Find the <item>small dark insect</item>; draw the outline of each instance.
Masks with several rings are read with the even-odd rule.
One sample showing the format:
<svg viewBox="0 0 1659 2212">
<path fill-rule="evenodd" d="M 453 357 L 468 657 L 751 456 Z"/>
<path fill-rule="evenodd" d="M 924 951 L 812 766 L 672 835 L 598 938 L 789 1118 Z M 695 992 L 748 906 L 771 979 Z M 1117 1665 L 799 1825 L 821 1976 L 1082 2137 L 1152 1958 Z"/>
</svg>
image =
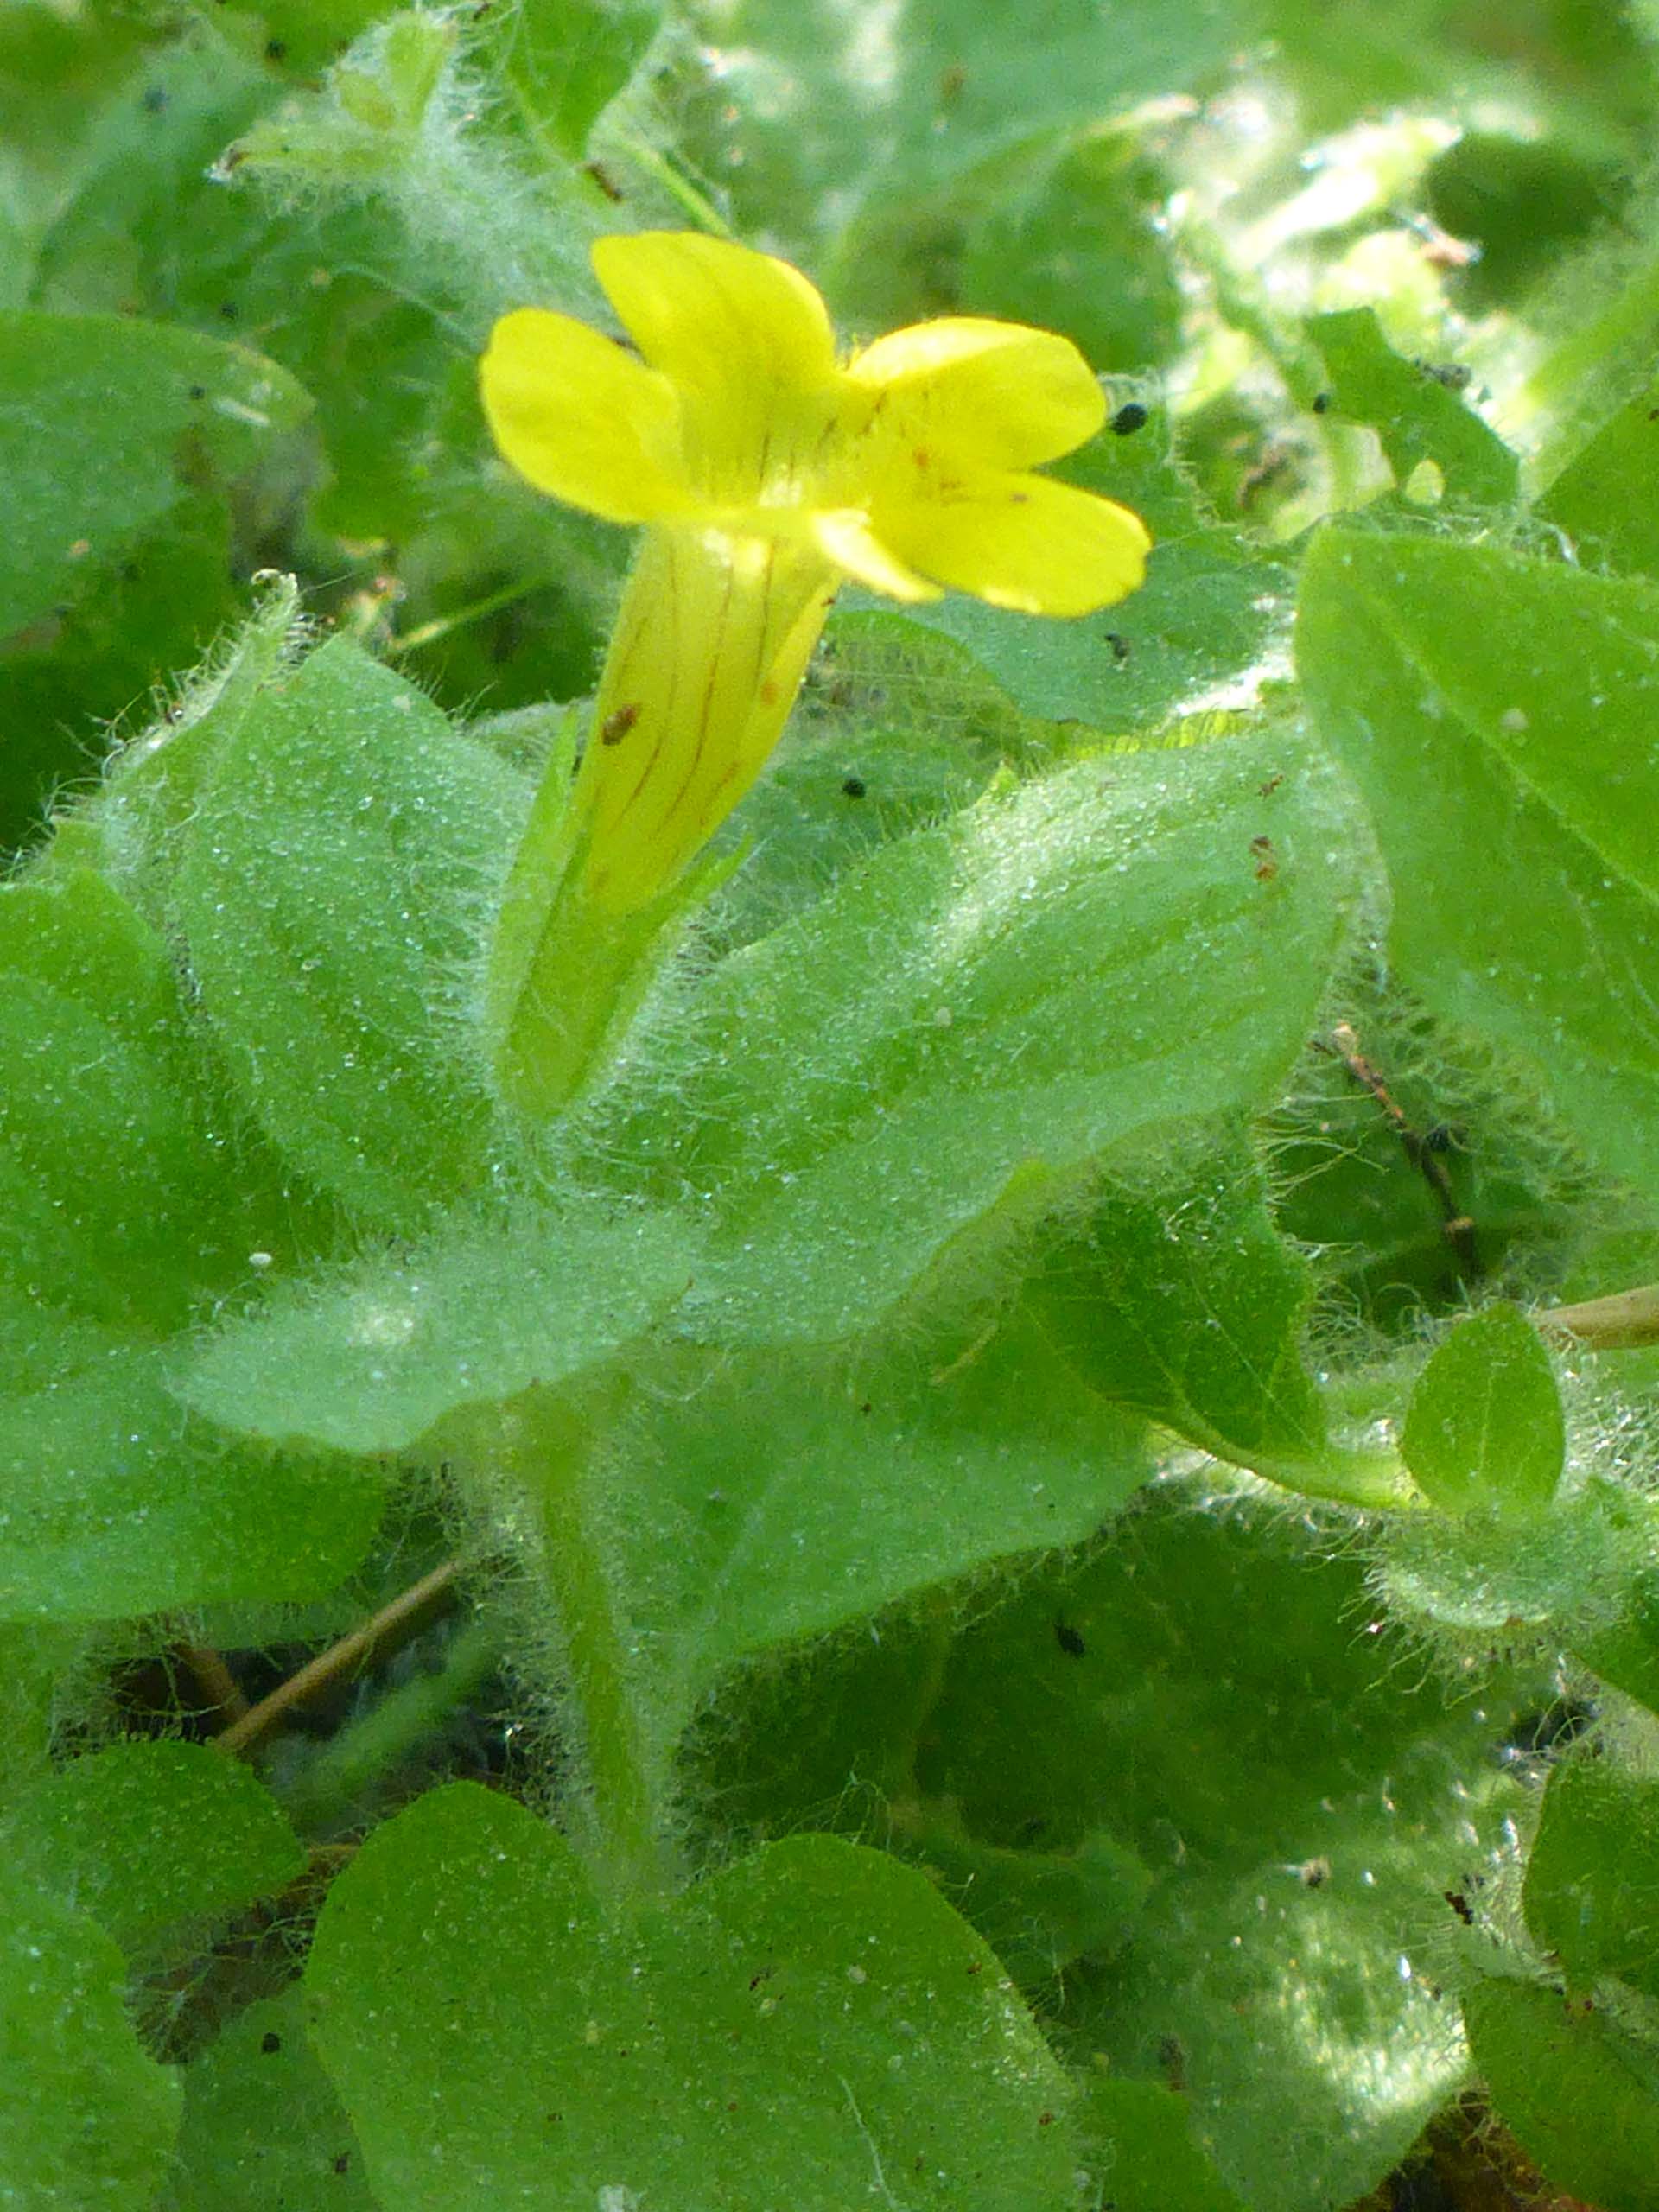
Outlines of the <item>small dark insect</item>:
<svg viewBox="0 0 1659 2212">
<path fill-rule="evenodd" d="M 1333 404 L 1333 395 L 1328 391 L 1320 391 L 1314 396 L 1311 403 L 1312 411 L 1317 415 L 1323 415 L 1329 411 Z"/>
<path fill-rule="evenodd" d="M 1130 658 L 1131 649 L 1128 640 L 1120 633 L 1109 632 L 1105 635 L 1112 651 L 1114 662 L 1120 665 L 1127 662 Z"/>
<path fill-rule="evenodd" d="M 268 41 L 264 48 L 264 59 L 274 64 L 279 64 L 285 60 L 288 50 L 285 43 L 279 39 L 273 38 Z"/>
<path fill-rule="evenodd" d="M 1172 2091 L 1180 2092 L 1186 2088 L 1186 2056 L 1181 2040 L 1174 2034 L 1167 2034 L 1159 2039 L 1158 2057 L 1164 2072 L 1166 2083 Z"/>
<path fill-rule="evenodd" d="M 1303 1885 L 1311 1890 L 1320 1888 L 1331 1877 L 1332 1870 L 1329 1858 L 1318 1856 L 1303 1863 L 1297 1870 L 1299 1878 Z"/>
<path fill-rule="evenodd" d="M 1471 1926 L 1475 1925 L 1475 1916 L 1465 1895 L 1460 1891 L 1447 1890 L 1442 1893 L 1446 1902 L 1465 1925 Z"/>
<path fill-rule="evenodd" d="M 343 2152 L 335 2156 L 332 2161 L 333 2170 L 336 2174 L 344 2175 L 348 2171 L 350 2164 L 350 2152 Z"/>
<path fill-rule="evenodd" d="M 162 86 L 152 86 L 146 89 L 142 99 L 143 108 L 148 113 L 154 114 L 162 112 L 168 105 L 168 94 Z"/>
<path fill-rule="evenodd" d="M 221 319 L 226 321 L 234 321 L 238 319 L 239 312 L 238 306 L 233 302 L 226 301 L 220 303 L 218 312 Z"/>
<path fill-rule="evenodd" d="M 861 799 L 867 794 L 867 786 L 863 779 L 855 775 L 846 777 L 841 787 L 844 795 L 852 799 Z"/>
<path fill-rule="evenodd" d="M 1077 1629 L 1063 1622 L 1056 1622 L 1055 1626 L 1055 1638 L 1061 1650 L 1069 1656 L 1078 1659 L 1086 1656 L 1086 1644 L 1084 1637 Z"/>
<path fill-rule="evenodd" d="M 1250 851 L 1256 862 L 1255 872 L 1257 881 L 1272 881 L 1278 874 L 1279 862 L 1270 838 L 1260 834 L 1250 841 Z"/>
<path fill-rule="evenodd" d="M 1274 774 L 1259 787 L 1259 796 L 1265 798 L 1272 794 L 1282 783 L 1284 779 L 1282 772 Z"/>
<path fill-rule="evenodd" d="M 1121 436 L 1130 435 L 1144 427 L 1148 418 L 1148 411 L 1143 404 L 1131 401 L 1122 405 L 1111 418 L 1111 428 L 1115 434 Z"/>
<path fill-rule="evenodd" d="M 260 2047 L 263 2055 L 273 2055 L 281 2051 L 283 2045 L 281 2035 L 268 2030 L 262 2037 Z"/>
<path fill-rule="evenodd" d="M 206 387 L 200 385 L 192 385 L 188 389 L 188 397 L 194 402 L 200 402 L 207 397 Z"/>
<path fill-rule="evenodd" d="M 589 160 L 582 165 L 583 172 L 595 183 L 607 200 L 613 203 L 620 203 L 625 199 L 625 194 L 614 179 L 601 162 L 595 160 Z"/>
<path fill-rule="evenodd" d="M 638 703 L 630 702 L 619 707 L 607 715 L 601 726 L 600 733 L 601 744 L 609 747 L 620 743 L 633 728 L 639 718 L 641 709 Z"/>
<path fill-rule="evenodd" d="M 1472 379 L 1473 372 L 1468 365 L 1456 363 L 1436 364 L 1418 358 L 1413 364 L 1421 373 L 1451 391 L 1460 392 L 1467 388 Z"/>
<path fill-rule="evenodd" d="M 866 1401 L 861 1403 L 858 1409 L 861 1415 L 869 1415 L 873 1410 L 872 1402 Z"/>
</svg>

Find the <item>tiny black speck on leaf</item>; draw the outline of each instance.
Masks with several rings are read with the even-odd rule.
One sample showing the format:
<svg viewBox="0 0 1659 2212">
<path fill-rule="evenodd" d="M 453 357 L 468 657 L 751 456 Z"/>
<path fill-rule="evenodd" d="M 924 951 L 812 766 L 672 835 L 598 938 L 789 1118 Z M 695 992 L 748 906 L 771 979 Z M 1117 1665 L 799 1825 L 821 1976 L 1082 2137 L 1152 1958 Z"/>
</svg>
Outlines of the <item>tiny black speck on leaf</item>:
<svg viewBox="0 0 1659 2212">
<path fill-rule="evenodd" d="M 1087 1648 L 1084 1639 L 1077 1630 L 1063 1622 L 1057 1622 L 1055 1625 L 1055 1637 L 1060 1649 L 1069 1656 L 1080 1658 L 1085 1656 Z"/>
<path fill-rule="evenodd" d="M 1333 395 L 1328 391 L 1321 391 L 1315 395 L 1312 402 L 1312 411 L 1317 415 L 1322 415 L 1328 412 L 1333 403 Z"/>
<path fill-rule="evenodd" d="M 1121 665 L 1130 658 L 1131 648 L 1128 640 L 1120 633 L 1108 632 L 1105 637 L 1111 648 L 1114 662 Z"/>
<path fill-rule="evenodd" d="M 862 779 L 855 775 L 846 777 L 841 787 L 844 795 L 854 799 L 862 798 L 867 793 L 867 785 Z"/>
<path fill-rule="evenodd" d="M 260 2048 L 263 2055 L 273 2055 L 281 2051 L 283 2045 L 281 2035 L 273 2031 L 267 2031 L 262 2037 Z"/>
<path fill-rule="evenodd" d="M 1122 404 L 1111 417 L 1111 428 L 1116 435 L 1122 436 L 1130 435 L 1144 427 L 1148 418 L 1147 409 L 1141 403 L 1132 401 Z"/>
</svg>

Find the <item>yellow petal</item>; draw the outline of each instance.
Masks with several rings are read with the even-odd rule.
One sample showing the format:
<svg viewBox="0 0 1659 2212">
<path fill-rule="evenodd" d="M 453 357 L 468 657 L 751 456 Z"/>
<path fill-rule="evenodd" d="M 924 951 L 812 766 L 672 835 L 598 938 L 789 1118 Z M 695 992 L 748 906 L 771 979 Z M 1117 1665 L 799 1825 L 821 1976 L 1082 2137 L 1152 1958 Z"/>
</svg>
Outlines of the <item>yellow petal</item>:
<svg viewBox="0 0 1659 2212">
<path fill-rule="evenodd" d="M 788 264 L 738 244 L 695 232 L 647 232 L 603 237 L 594 244 L 591 258 L 601 283 L 646 360 L 676 384 L 706 390 L 730 388 L 736 395 L 757 380 L 767 387 L 817 389 L 828 381 L 834 368 L 835 339 L 824 302 L 809 280 Z"/>
<path fill-rule="evenodd" d="M 899 563 L 873 533 L 864 516 L 849 510 L 820 512 L 810 517 L 812 534 L 822 550 L 835 565 L 866 587 L 906 601 L 918 602 L 941 597 L 941 588 Z"/>
<path fill-rule="evenodd" d="M 855 358 L 846 372 L 854 383 L 879 397 L 880 408 L 872 428 L 876 436 L 1001 467 L 1023 468 L 1061 456 L 1095 435 L 1105 420 L 1106 404 L 1100 386 L 1077 347 L 1055 334 L 983 318 L 945 318 L 904 329 L 879 340 Z"/>
<path fill-rule="evenodd" d="M 484 410 L 498 448 L 511 465 L 538 488 L 568 503 L 620 523 L 639 523 L 684 512 L 690 503 L 679 464 L 679 404 L 669 382 L 607 338 L 571 317 L 534 308 L 514 311 L 496 322 L 480 367 Z"/>
<path fill-rule="evenodd" d="M 1092 493 L 1038 476 L 986 474 L 947 493 L 884 501 L 872 518 L 880 540 L 902 562 L 947 587 L 975 594 L 992 605 L 1059 617 L 1085 614 L 1121 599 L 1141 583 L 1150 540 L 1143 524 L 1133 512 Z"/>
</svg>

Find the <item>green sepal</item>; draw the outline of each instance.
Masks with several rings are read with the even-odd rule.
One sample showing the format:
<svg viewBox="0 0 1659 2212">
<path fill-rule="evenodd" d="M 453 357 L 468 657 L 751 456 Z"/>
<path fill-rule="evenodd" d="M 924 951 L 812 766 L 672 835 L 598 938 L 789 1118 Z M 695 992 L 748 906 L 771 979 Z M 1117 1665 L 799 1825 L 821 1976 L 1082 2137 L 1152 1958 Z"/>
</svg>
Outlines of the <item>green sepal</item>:
<svg viewBox="0 0 1659 2212">
<path fill-rule="evenodd" d="M 578 881 L 581 844 L 570 797 L 582 713 L 574 708 L 567 715 L 550 756 L 508 874 L 487 956 L 484 984 L 485 1029 L 494 1084 L 504 1104 L 534 1119 L 550 1117 L 607 1077 L 626 1049 L 628 1033 L 698 909 L 742 861 L 742 849 L 705 862 L 646 905 L 623 915 L 603 912 L 585 899 Z"/>
</svg>

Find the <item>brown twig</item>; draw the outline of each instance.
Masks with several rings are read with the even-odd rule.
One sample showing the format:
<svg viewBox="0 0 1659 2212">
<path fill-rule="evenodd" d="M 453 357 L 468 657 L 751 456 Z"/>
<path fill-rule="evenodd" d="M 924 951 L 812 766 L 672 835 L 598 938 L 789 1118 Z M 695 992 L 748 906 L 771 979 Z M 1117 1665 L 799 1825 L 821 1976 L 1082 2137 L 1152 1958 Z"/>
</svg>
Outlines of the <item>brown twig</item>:
<svg viewBox="0 0 1659 2212">
<path fill-rule="evenodd" d="M 177 1656 L 194 1675 L 204 1696 L 208 1713 L 221 1716 L 227 1725 L 239 1721 L 250 1710 L 247 1698 L 233 1677 L 221 1654 L 215 1648 L 185 1643 L 174 1647 Z"/>
<path fill-rule="evenodd" d="M 1317 1047 L 1338 1058 L 1352 1079 L 1368 1091 L 1394 1128 L 1408 1160 L 1426 1180 L 1441 1216 L 1442 1233 L 1453 1253 L 1460 1274 L 1473 1281 L 1483 1273 L 1477 1244 L 1474 1221 L 1459 1205 L 1444 1162 L 1428 1135 L 1417 1128 L 1394 1098 L 1382 1075 L 1359 1051 L 1359 1038 L 1351 1025 L 1341 1022 L 1333 1028 L 1331 1043 L 1316 1038 Z"/>
<path fill-rule="evenodd" d="M 217 1749 L 245 1757 L 297 1707 L 413 1637 L 454 1601 L 461 1565 L 452 1558 L 409 1587 L 357 1629 L 321 1652 L 212 1739 Z"/>
<path fill-rule="evenodd" d="M 1539 1311 L 1532 1317 L 1539 1328 L 1567 1335 L 1596 1351 L 1649 1347 L 1659 1344 L 1659 1285 L 1649 1285 L 1580 1303 Z"/>
</svg>

